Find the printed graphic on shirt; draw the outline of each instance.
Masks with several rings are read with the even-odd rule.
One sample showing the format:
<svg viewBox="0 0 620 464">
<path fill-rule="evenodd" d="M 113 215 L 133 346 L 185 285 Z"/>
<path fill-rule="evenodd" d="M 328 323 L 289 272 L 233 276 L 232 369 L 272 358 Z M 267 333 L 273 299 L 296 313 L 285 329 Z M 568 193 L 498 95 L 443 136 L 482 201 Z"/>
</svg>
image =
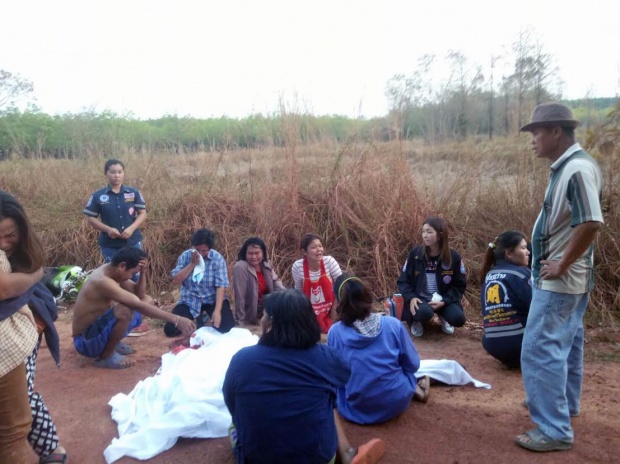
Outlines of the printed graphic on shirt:
<svg viewBox="0 0 620 464">
<path fill-rule="evenodd" d="M 494 327 L 503 327 L 518 323 L 520 324 L 516 309 L 513 309 L 512 301 L 510 301 L 507 290 L 503 282 L 495 280 L 486 281 L 485 292 L 485 297 L 486 303 L 483 309 L 483 324 L 485 328 Z"/>
<path fill-rule="evenodd" d="M 426 268 L 426 272 L 428 273 L 432 273 L 436 272 L 437 268 L 438 260 L 437 258 L 433 259 L 430 259 L 427 263 Z"/>
<path fill-rule="evenodd" d="M 132 192 L 128 193 L 124 193 L 124 196 L 125 202 L 131 202 L 135 201 L 135 194 Z"/>
<path fill-rule="evenodd" d="M 133 216 L 135 211 L 136 210 L 132 207 L 130 207 L 128 211 L 128 214 L 131 216 Z"/>
<path fill-rule="evenodd" d="M 464 265 L 464 261 L 462 260 L 461 259 L 460 271 L 464 276 L 466 273 L 466 269 Z"/>
<path fill-rule="evenodd" d="M 315 287 L 317 288 L 312 288 L 311 291 L 311 295 L 310 300 L 312 305 L 323 303 L 326 301 L 323 292 L 322 288 L 319 286 Z"/>
<path fill-rule="evenodd" d="M 87 201 L 86 207 L 90 207 L 93 201 L 93 196 L 92 194 L 89 198 L 88 203 Z"/>
<path fill-rule="evenodd" d="M 109 201 L 109 196 L 106 194 L 102 194 L 99 198 L 100 202 L 103 203 L 108 203 Z"/>
<path fill-rule="evenodd" d="M 487 288 L 487 294 L 486 299 L 487 303 L 494 304 L 498 304 L 500 303 L 500 299 L 499 284 L 495 284 L 490 286 Z"/>
<path fill-rule="evenodd" d="M 452 279 L 452 277 L 448 275 L 447 275 L 443 277 L 443 282 L 446 284 L 450 284 L 450 283 Z"/>
</svg>

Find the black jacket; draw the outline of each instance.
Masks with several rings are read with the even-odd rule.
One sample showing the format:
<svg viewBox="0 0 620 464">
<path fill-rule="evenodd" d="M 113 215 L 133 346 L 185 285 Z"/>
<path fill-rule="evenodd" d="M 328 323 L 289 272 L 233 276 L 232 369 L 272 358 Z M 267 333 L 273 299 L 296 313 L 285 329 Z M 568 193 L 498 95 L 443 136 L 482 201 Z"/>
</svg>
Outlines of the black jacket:
<svg viewBox="0 0 620 464">
<path fill-rule="evenodd" d="M 425 302 L 429 302 L 432 296 L 427 293 L 426 272 L 426 260 L 424 250 L 425 246 L 416 246 L 411 251 L 408 256 L 405 268 L 402 272 L 397 282 L 398 288 L 405 300 L 405 306 L 412 298 L 416 297 Z M 464 265 L 462 263 L 462 259 L 459 253 L 450 249 L 452 264 L 445 270 L 440 257 L 437 266 L 437 279 L 438 293 L 443 297 L 443 301 L 447 304 L 456 303 L 460 303 L 466 288 L 466 278 Z"/>
</svg>

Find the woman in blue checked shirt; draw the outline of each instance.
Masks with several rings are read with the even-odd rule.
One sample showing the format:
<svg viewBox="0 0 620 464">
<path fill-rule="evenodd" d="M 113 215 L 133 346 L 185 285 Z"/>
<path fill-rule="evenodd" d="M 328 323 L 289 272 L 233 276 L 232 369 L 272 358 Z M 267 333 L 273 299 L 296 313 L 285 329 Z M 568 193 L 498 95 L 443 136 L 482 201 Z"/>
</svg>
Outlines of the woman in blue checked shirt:
<svg viewBox="0 0 620 464">
<path fill-rule="evenodd" d="M 171 272 L 173 286 L 180 285 L 180 298 L 172 312 L 179 317 L 184 317 L 195 321 L 198 329 L 208 322 L 219 332 L 225 333 L 235 326 L 235 321 L 226 294 L 226 290 L 229 286 L 226 262 L 222 255 L 213 249 L 215 242 L 215 235 L 211 230 L 204 228 L 194 232 L 191 238 L 191 248 L 185 251 L 179 256 L 176 267 Z M 163 330 L 167 336 L 172 337 L 182 334 L 175 324 L 166 323 Z"/>
</svg>

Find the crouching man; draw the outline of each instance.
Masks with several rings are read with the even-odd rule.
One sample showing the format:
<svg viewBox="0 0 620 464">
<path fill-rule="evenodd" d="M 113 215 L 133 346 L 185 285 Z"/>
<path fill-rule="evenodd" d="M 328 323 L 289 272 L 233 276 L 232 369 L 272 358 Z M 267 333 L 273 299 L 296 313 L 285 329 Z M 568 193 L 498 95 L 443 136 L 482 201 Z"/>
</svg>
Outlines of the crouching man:
<svg viewBox="0 0 620 464">
<path fill-rule="evenodd" d="M 193 321 L 166 312 L 153 305 L 153 299 L 146 294 L 146 283 L 147 253 L 135 247 L 124 247 L 114 254 L 110 262 L 103 265 L 93 271 L 81 289 L 74 308 L 73 327 L 74 346 L 79 353 L 87 357 L 95 358 L 94 365 L 101 368 L 120 369 L 130 367 L 133 363 L 125 356 L 134 352 L 132 348 L 120 341 L 132 330 L 140 324 L 140 318 L 138 313 L 173 324 L 182 332 L 188 336 L 196 329 Z M 137 283 L 131 282 L 131 277 L 137 272 L 141 274 Z"/>
</svg>

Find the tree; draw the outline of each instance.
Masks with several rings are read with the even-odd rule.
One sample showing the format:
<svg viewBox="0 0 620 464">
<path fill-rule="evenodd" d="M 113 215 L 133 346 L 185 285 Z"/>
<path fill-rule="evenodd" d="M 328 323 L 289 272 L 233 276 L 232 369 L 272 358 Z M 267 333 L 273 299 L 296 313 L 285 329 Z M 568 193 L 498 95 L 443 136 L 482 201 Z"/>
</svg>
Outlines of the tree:
<svg viewBox="0 0 620 464">
<path fill-rule="evenodd" d="M 0 109 L 4 106 L 12 106 L 21 98 L 28 95 L 33 92 L 33 86 L 32 82 L 25 79 L 18 75 L 15 75 L 7 71 L 0 69 Z"/>
</svg>

